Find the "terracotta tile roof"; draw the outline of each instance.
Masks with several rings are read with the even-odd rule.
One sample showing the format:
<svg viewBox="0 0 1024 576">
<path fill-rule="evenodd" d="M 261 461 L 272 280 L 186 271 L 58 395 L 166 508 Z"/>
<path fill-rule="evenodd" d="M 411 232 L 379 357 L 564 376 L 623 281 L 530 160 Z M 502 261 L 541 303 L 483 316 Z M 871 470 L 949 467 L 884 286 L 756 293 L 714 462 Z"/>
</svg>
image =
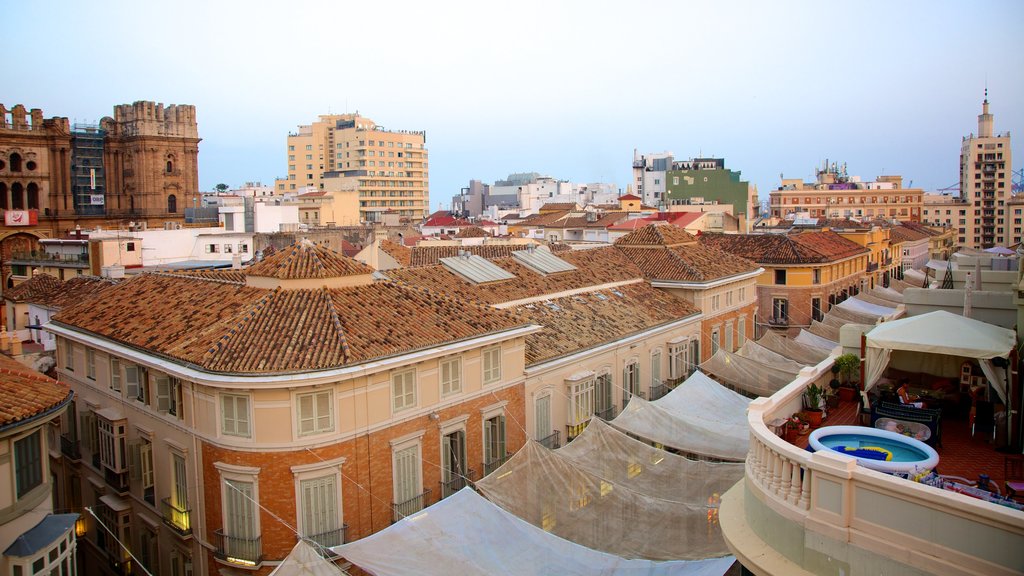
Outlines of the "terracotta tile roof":
<svg viewBox="0 0 1024 576">
<path fill-rule="evenodd" d="M 638 196 L 631 194 L 628 194 L 621 196 L 617 199 L 622 200 L 640 200 L 642 199 Z"/>
<path fill-rule="evenodd" d="M 933 228 L 916 222 L 907 222 L 902 222 L 901 225 L 905 228 L 925 234 L 928 236 L 937 236 L 944 233 Z"/>
<path fill-rule="evenodd" d="M 676 246 L 695 243 L 696 238 L 681 228 L 671 225 L 651 223 L 616 240 L 614 245 L 621 246 Z"/>
<path fill-rule="evenodd" d="M 478 226 L 472 226 L 463 228 L 453 236 L 456 238 L 470 238 L 491 237 L 491 234 Z"/>
<path fill-rule="evenodd" d="M 423 225 L 425 227 L 450 226 L 456 227 L 467 226 L 471 226 L 474 224 L 468 220 L 456 217 L 446 213 L 436 213 L 430 216 Z"/>
<path fill-rule="evenodd" d="M 578 268 L 573 271 L 544 276 L 535 272 L 511 257 L 492 260 L 496 265 L 517 276 L 513 279 L 477 286 L 450 272 L 440 265 L 408 268 L 386 272 L 387 276 L 401 282 L 446 294 L 461 300 L 474 301 L 492 305 L 569 290 L 580 289 L 602 284 L 642 278 L 643 272 L 615 247 L 563 252 L 556 255 Z"/>
<path fill-rule="evenodd" d="M 568 210 L 562 210 L 564 211 L 559 211 L 542 214 L 537 214 L 526 217 L 515 224 L 516 226 L 537 227 L 541 227 L 557 221 L 566 217 L 571 212 Z"/>
<path fill-rule="evenodd" d="M 553 212 L 531 216 L 518 222 L 515 226 L 564 229 L 569 228 L 607 228 L 627 218 L 629 213 L 620 211 L 616 205 L 614 211 L 596 212 L 596 219 L 592 222 L 588 221 L 586 212 L 577 210 Z"/>
<path fill-rule="evenodd" d="M 411 249 L 403 245 L 387 239 L 385 239 L 380 242 L 379 246 L 382 251 L 392 257 L 402 266 L 409 266 L 410 264 L 412 251 Z"/>
<path fill-rule="evenodd" d="M 187 277 L 197 279 L 203 279 L 222 282 L 241 284 L 245 284 L 245 273 L 243 270 L 223 269 L 198 269 L 196 270 L 188 270 L 159 272 L 159 274 L 170 274 L 179 277 Z"/>
<path fill-rule="evenodd" d="M 46 296 L 51 291 L 57 288 L 62 282 L 51 275 L 41 273 L 33 276 L 29 279 L 11 288 L 5 288 L 3 291 L 3 297 L 8 300 L 15 302 L 26 302 L 35 301 Z"/>
<path fill-rule="evenodd" d="M 585 293 L 517 307 L 515 311 L 523 318 L 544 327 L 543 331 L 526 336 L 526 363 L 529 365 L 556 358 L 609 342 L 698 313 L 692 305 L 655 288 L 644 282 L 616 287 L 616 289 Z"/>
<path fill-rule="evenodd" d="M 870 250 L 830 230 L 828 231 L 809 231 L 793 234 L 728 234 L 710 233 L 702 234 L 699 238 L 701 244 L 718 248 L 761 264 L 796 264 L 823 263 L 835 261 L 859 254 L 871 252 Z"/>
<path fill-rule="evenodd" d="M 488 259 L 510 257 L 513 251 L 523 250 L 527 247 L 522 244 L 485 244 L 467 246 L 457 245 L 435 246 L 417 246 L 411 249 L 410 261 L 409 266 L 428 266 L 437 264 L 441 258 L 458 256 L 461 250 Z"/>
<path fill-rule="evenodd" d="M 4 427 L 50 411 L 70 400 L 72 393 L 69 386 L 30 369 L 6 355 L 0 354 L 0 427 Z"/>
<path fill-rule="evenodd" d="M 373 274 L 372 268 L 353 259 L 344 257 L 329 249 L 306 240 L 302 240 L 251 266 L 244 271 L 247 276 L 269 277 L 283 279 L 334 278 L 348 276 Z"/>
<path fill-rule="evenodd" d="M 118 282 L 114 280 L 86 275 L 74 277 L 62 283 L 51 291 L 32 301 L 34 303 L 57 309 L 93 298 Z"/>
<path fill-rule="evenodd" d="M 708 282 L 758 270 L 758 265 L 752 261 L 710 246 L 693 244 L 651 249 L 646 247 L 626 246 L 619 247 L 644 273 L 647 280 L 673 280 L 691 282 Z"/>
<path fill-rule="evenodd" d="M 895 244 L 925 239 L 930 237 L 930 235 L 923 231 L 903 226 L 894 226 L 890 228 L 890 243 Z"/>
<path fill-rule="evenodd" d="M 547 203 L 541 206 L 539 210 L 544 211 L 570 211 L 578 209 L 578 204 L 574 202 L 555 202 L 553 203 Z"/>
<path fill-rule="evenodd" d="M 66 306 L 52 321 L 168 358 L 197 365 L 209 371 L 232 373 L 281 373 L 338 367 L 506 330 L 524 325 L 514 314 L 386 282 L 338 289 L 267 289 L 170 274 L 144 274 L 111 287 L 104 297 L 84 305 Z"/>
</svg>

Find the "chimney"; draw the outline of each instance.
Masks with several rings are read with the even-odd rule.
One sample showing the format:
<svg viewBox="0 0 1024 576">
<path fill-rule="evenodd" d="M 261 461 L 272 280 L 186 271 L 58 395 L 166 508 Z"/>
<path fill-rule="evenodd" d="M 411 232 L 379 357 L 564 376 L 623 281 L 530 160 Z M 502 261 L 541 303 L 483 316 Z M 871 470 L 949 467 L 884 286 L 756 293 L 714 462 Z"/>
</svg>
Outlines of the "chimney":
<svg viewBox="0 0 1024 576">
<path fill-rule="evenodd" d="M 242 257 L 240 253 L 235 253 L 232 257 L 232 270 L 240 270 L 242 267 L 241 263 L 242 261 Z"/>
</svg>

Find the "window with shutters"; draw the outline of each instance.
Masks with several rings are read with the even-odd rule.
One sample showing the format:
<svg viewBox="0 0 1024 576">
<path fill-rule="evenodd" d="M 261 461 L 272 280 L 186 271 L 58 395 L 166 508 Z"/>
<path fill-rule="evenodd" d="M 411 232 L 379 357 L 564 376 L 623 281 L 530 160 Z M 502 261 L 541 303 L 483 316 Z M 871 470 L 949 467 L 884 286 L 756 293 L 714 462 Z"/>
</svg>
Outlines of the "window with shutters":
<svg viewBox="0 0 1024 576">
<path fill-rule="evenodd" d="M 662 382 L 661 369 L 662 360 L 661 359 L 661 350 L 653 350 L 651 356 L 651 387 L 660 386 Z"/>
<path fill-rule="evenodd" d="M 100 459 L 102 466 L 117 474 L 129 471 L 128 470 L 126 427 L 126 420 L 122 419 L 112 421 L 100 415 L 97 415 Z"/>
<path fill-rule="evenodd" d="M 296 395 L 296 401 L 298 432 L 299 436 L 322 433 L 333 431 L 334 427 L 333 414 L 333 393 L 330 389 L 315 392 Z"/>
<path fill-rule="evenodd" d="M 726 324 L 725 329 L 725 348 L 727 352 L 734 352 L 733 343 L 733 326 L 731 322 Z"/>
<path fill-rule="evenodd" d="M 157 411 L 176 416 L 181 420 L 183 417 L 182 388 L 180 380 L 166 375 L 160 375 L 155 378 Z"/>
<path fill-rule="evenodd" d="M 96 368 L 95 351 L 90 348 L 85 348 L 86 368 L 86 376 L 88 379 L 95 380 L 96 378 Z"/>
<path fill-rule="evenodd" d="M 64 366 L 66 370 L 73 372 L 74 370 L 74 345 L 69 341 L 63 338 L 64 348 L 63 352 L 64 356 Z"/>
<path fill-rule="evenodd" d="M 323 547 L 337 546 L 344 543 L 342 512 L 340 504 L 338 476 L 335 472 L 318 477 L 299 480 L 299 488 L 301 513 L 300 520 L 300 530 L 303 536 Z"/>
<path fill-rule="evenodd" d="M 501 379 L 501 350 L 500 346 L 484 349 L 482 353 L 483 375 L 483 384 L 495 383 Z"/>
<path fill-rule="evenodd" d="M 151 505 L 155 505 L 154 473 L 152 443 L 148 438 L 140 438 L 129 445 L 130 458 L 129 465 L 132 479 L 140 483 L 144 500 Z"/>
<path fill-rule="evenodd" d="M 116 392 L 121 393 L 122 388 L 121 364 L 119 359 L 111 356 L 110 361 L 110 389 Z"/>
<path fill-rule="evenodd" d="M 220 553 L 227 561 L 242 564 L 256 563 L 261 555 L 256 495 L 253 482 L 226 478 L 223 480 L 224 508 L 224 526 Z"/>
<path fill-rule="evenodd" d="M 176 549 L 171 551 L 170 555 L 170 576 L 193 576 L 193 569 L 192 560 L 188 553 Z"/>
<path fill-rule="evenodd" d="M 172 451 L 171 456 L 171 492 L 169 500 L 171 507 L 171 516 L 170 520 L 173 526 L 181 532 L 190 531 L 190 519 L 187 474 L 187 470 L 184 455 Z"/>
<path fill-rule="evenodd" d="M 393 454 L 394 484 L 394 500 L 395 504 L 411 503 L 412 508 L 403 506 L 402 515 L 408 515 L 423 508 L 423 502 L 416 503 L 416 499 L 423 493 L 422 484 L 420 458 L 420 445 L 416 443 L 406 447 L 395 450 Z"/>
<path fill-rule="evenodd" d="M 535 404 L 535 437 L 539 440 L 546 438 L 553 433 L 551 426 L 550 410 L 551 400 L 551 395 L 545 395 L 536 399 Z"/>
<path fill-rule="evenodd" d="M 506 444 L 506 435 L 505 418 L 504 414 L 499 414 L 486 419 L 484 423 L 484 433 L 483 437 L 484 451 L 484 475 L 487 475 L 499 466 L 507 459 Z"/>
<path fill-rule="evenodd" d="M 250 437 L 250 429 L 249 396 L 238 394 L 222 394 L 221 399 L 222 433 L 228 435 L 246 437 Z"/>
<path fill-rule="evenodd" d="M 136 555 L 144 570 L 149 573 L 154 574 L 158 572 L 157 535 L 151 529 L 144 527 L 139 532 L 139 539 L 140 539 L 138 552 Z"/>
<path fill-rule="evenodd" d="M 415 370 L 410 370 L 393 374 L 392 379 L 392 387 L 393 411 L 396 412 L 416 406 L 416 399 Z"/>
<path fill-rule="evenodd" d="M 467 465 L 466 442 L 466 436 L 464 428 L 458 428 L 444 433 L 441 440 L 442 460 L 442 487 L 441 498 L 447 497 L 467 486 L 470 472 Z"/>
<path fill-rule="evenodd" d="M 19 500 L 42 483 L 43 471 L 41 432 L 37 430 L 14 442 L 14 467 L 16 490 L 16 496 Z"/>
<path fill-rule="evenodd" d="M 614 415 L 612 413 L 614 408 L 612 387 L 613 388 L 612 374 L 608 371 L 604 371 L 595 378 L 595 413 L 606 420 L 610 420 Z"/>
<path fill-rule="evenodd" d="M 462 365 L 460 357 L 450 359 L 440 362 L 441 395 L 444 396 L 460 392 L 462 391 L 461 379 Z"/>
<path fill-rule="evenodd" d="M 126 393 L 129 398 L 133 398 L 145 404 L 149 403 L 149 395 L 146 372 L 144 368 L 131 364 L 126 364 L 124 368 L 124 373 Z"/>
<path fill-rule="evenodd" d="M 670 378 L 675 379 L 684 378 L 688 375 L 689 367 L 688 357 L 689 359 L 689 344 L 686 340 L 682 342 L 669 347 L 669 370 Z"/>
<path fill-rule="evenodd" d="M 746 340 L 746 336 L 745 331 L 746 326 L 745 317 L 739 317 L 737 321 L 737 327 L 736 331 L 737 335 L 737 346 L 743 346 Z"/>
<path fill-rule="evenodd" d="M 638 393 L 639 389 L 640 370 L 639 365 L 636 361 L 632 361 L 625 366 L 623 370 L 623 408 L 627 404 L 630 398 Z"/>
<path fill-rule="evenodd" d="M 720 347 L 720 332 L 718 328 L 712 329 L 711 338 L 711 352 L 713 356 L 719 349 Z"/>
</svg>

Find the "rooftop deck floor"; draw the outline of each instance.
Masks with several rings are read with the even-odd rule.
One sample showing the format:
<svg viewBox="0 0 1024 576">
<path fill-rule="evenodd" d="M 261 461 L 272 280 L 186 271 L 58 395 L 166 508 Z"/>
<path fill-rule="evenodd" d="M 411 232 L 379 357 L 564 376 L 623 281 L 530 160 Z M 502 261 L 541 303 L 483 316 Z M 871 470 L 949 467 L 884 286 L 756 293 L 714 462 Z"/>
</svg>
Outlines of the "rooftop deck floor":
<svg viewBox="0 0 1024 576">
<path fill-rule="evenodd" d="M 996 450 L 994 444 L 990 442 L 991 434 L 986 435 L 980 433 L 972 437 L 969 421 L 962 419 L 944 418 L 942 422 L 942 446 L 935 447 L 940 459 L 936 471 L 942 475 L 960 477 L 972 482 L 977 481 L 980 474 L 987 474 L 1000 491 L 1003 491 L 1005 454 Z M 821 426 L 848 425 L 860 425 L 859 416 L 859 402 L 842 403 L 838 408 L 832 410 Z M 801 448 L 806 448 L 809 441 L 809 435 L 798 436 L 794 444 Z"/>
</svg>

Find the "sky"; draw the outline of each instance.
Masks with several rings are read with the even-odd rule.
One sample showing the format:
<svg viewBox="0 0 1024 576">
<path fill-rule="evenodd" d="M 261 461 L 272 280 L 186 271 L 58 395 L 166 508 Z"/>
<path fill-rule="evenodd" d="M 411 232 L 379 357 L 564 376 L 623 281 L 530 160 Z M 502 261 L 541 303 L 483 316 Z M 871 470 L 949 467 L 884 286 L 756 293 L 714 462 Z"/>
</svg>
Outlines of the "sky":
<svg viewBox="0 0 1024 576">
<path fill-rule="evenodd" d="M 625 191 L 630 182 L 633 153 L 673 152 L 677 159 L 718 156 L 766 195 L 779 185 L 779 177 L 811 179 L 823 160 L 847 163 L 849 172 L 868 180 L 882 174 L 902 174 L 905 184 L 935 191 L 957 184 L 961 137 L 975 131 L 986 85 L 997 132 L 1022 133 L 1013 143 L 1016 170 L 1024 165 L 1024 33 L 1024 1 L 692 2 L 619 1 L 409 2 L 294 1 L 56 2 L 42 0 L 22 4 L 0 38 L 5 68 L 0 80 L 0 103 L 42 109 L 44 114 L 90 123 L 112 114 L 113 105 L 140 100 L 196 105 L 200 136 L 200 188 L 262 180 L 266 185 L 286 173 L 286 134 L 326 113 L 357 112 L 389 129 L 426 130 L 430 161 L 431 208 L 447 204 L 470 179 L 492 182 L 514 172 L 537 172 L 573 182 L 613 182 Z"/>
</svg>

